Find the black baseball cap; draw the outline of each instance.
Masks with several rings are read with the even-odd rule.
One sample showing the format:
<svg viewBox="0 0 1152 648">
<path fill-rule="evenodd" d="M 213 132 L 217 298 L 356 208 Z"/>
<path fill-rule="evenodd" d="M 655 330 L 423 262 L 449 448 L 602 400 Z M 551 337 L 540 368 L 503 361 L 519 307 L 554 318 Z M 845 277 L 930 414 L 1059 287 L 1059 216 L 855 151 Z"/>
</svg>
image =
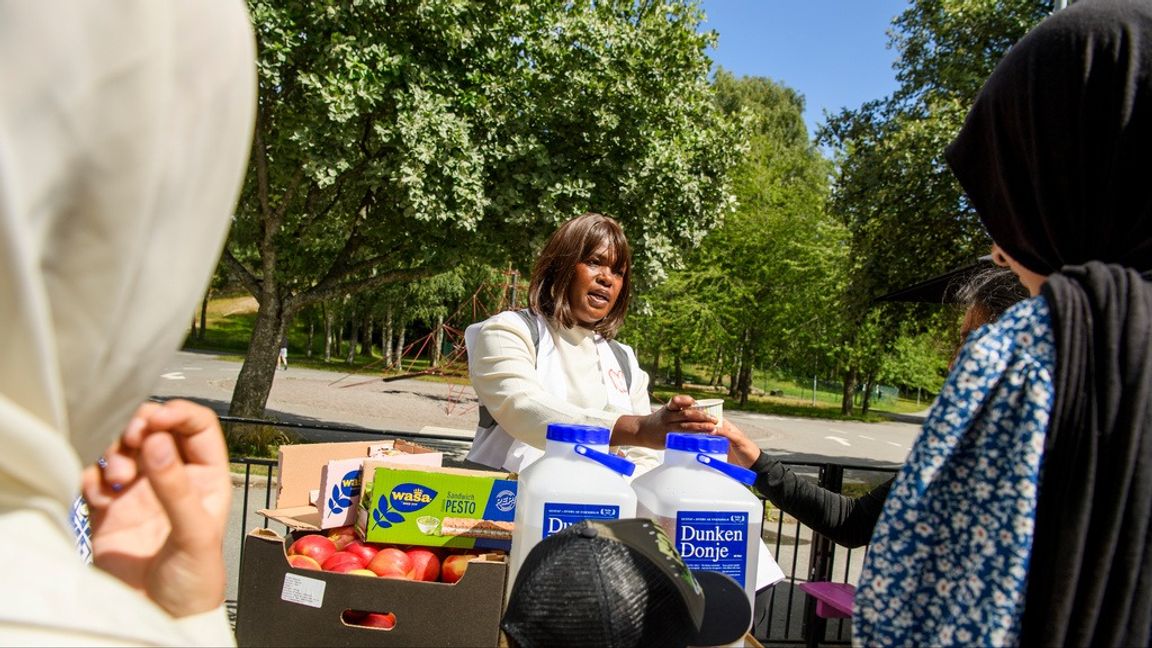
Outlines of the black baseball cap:
<svg viewBox="0 0 1152 648">
<path fill-rule="evenodd" d="M 518 572 L 501 625 L 511 645 L 517 648 L 545 648 L 571 646 L 706 646 L 728 644 L 742 637 L 751 625 L 751 606 L 745 590 L 729 576 L 717 572 L 690 572 L 663 529 L 649 519 L 580 522 L 539 542 L 530 552 Z"/>
</svg>

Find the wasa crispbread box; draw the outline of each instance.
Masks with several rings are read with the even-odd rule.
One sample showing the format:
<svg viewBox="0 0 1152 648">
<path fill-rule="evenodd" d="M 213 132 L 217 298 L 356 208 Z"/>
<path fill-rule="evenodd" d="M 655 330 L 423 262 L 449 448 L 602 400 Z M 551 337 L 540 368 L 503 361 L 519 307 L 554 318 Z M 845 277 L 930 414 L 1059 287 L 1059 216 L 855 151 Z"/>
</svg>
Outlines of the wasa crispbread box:
<svg viewBox="0 0 1152 648">
<path fill-rule="evenodd" d="M 365 541 L 457 548 L 510 549 L 518 484 L 510 473 L 444 468 L 416 470 L 409 467 L 381 465 L 371 470 L 366 466 L 365 476 L 373 481 L 365 485 L 356 522 L 357 530 Z"/>
</svg>

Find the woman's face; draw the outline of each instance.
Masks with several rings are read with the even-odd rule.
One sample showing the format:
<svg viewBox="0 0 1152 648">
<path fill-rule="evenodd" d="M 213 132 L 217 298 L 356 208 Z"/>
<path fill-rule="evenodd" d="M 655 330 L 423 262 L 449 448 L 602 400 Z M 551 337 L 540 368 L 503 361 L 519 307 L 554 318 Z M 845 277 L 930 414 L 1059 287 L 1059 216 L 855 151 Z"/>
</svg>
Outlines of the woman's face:
<svg viewBox="0 0 1152 648">
<path fill-rule="evenodd" d="M 615 253 L 608 245 L 604 245 L 586 259 L 577 263 L 574 276 L 568 288 L 567 301 L 574 319 L 584 328 L 591 328 L 610 313 L 616 302 L 623 285 L 624 273 L 613 269 L 616 265 Z"/>
<path fill-rule="evenodd" d="M 1036 273 L 1026 268 L 1010 256 L 994 243 L 991 252 L 993 262 L 1000 267 L 1008 267 L 1018 278 L 1021 283 L 1033 297 L 1037 296 L 1040 292 L 1041 287 L 1046 280 L 1047 276 Z"/>
</svg>

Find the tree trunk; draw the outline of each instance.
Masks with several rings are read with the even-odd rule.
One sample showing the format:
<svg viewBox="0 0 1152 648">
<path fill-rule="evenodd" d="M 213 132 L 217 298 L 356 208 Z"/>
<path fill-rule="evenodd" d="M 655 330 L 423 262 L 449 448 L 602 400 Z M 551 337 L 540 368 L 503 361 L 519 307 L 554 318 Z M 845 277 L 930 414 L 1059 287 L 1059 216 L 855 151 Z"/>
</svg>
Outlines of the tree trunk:
<svg viewBox="0 0 1152 648">
<path fill-rule="evenodd" d="M 741 406 L 746 405 L 751 390 L 752 372 L 752 368 L 755 360 L 754 355 L 755 342 L 753 329 L 749 328 L 745 328 L 744 334 L 737 388 L 737 393 L 739 397 L 739 402 Z"/>
<path fill-rule="evenodd" d="M 333 353 L 334 333 L 334 320 L 335 314 L 329 304 L 326 301 L 323 305 L 324 331 L 324 352 L 323 359 L 326 363 L 331 361 Z"/>
<path fill-rule="evenodd" d="M 742 371 L 743 353 L 742 349 L 737 352 L 734 359 L 731 372 L 729 376 L 729 382 L 727 394 L 728 398 L 734 399 L 738 397 L 738 389 L 739 377 Z"/>
<path fill-rule="evenodd" d="M 709 378 L 708 385 L 713 386 L 717 385 L 721 378 L 722 372 L 722 362 L 723 354 L 722 349 L 718 348 L 712 366 L 712 370 Z"/>
<path fill-rule="evenodd" d="M 211 288 L 206 292 L 202 301 L 200 315 L 200 326 L 198 334 L 198 339 L 202 341 L 205 339 L 206 331 L 206 318 L 209 302 L 209 297 L 211 293 Z"/>
<path fill-rule="evenodd" d="M 395 358 L 397 366 L 402 369 L 403 355 L 405 343 L 405 339 L 406 327 L 402 325 L 399 329 L 395 350 Z"/>
<path fill-rule="evenodd" d="M 306 357 L 311 358 L 313 354 L 313 349 L 315 334 L 315 319 L 314 314 L 308 320 L 309 325 L 307 338 L 306 351 Z"/>
<path fill-rule="evenodd" d="M 285 331 L 287 319 L 278 296 L 270 291 L 262 295 L 260 301 L 261 306 L 257 313 L 248 350 L 234 389 L 229 410 L 229 416 L 247 418 L 262 418 L 276 372 L 280 341 Z"/>
<path fill-rule="evenodd" d="M 653 383 L 659 381 L 660 364 L 661 356 L 661 346 L 658 341 L 655 345 L 651 370 L 651 374 Z"/>
<path fill-rule="evenodd" d="M 357 322 L 354 311 L 349 318 L 348 325 L 349 331 L 347 352 L 344 363 L 351 364 L 355 361 L 356 354 L 359 328 Z"/>
<path fill-rule="evenodd" d="M 195 314 L 191 321 L 191 327 L 190 332 L 187 339 L 197 339 L 197 320 Z"/>
<path fill-rule="evenodd" d="M 744 407 L 747 403 L 750 393 L 752 381 L 752 364 L 750 359 L 742 361 L 739 377 L 738 393 L 739 397 L 739 404 Z"/>
<path fill-rule="evenodd" d="M 373 319 L 371 315 L 367 314 L 364 318 L 361 330 L 360 350 L 360 354 L 366 358 L 370 359 L 372 355 Z"/>
<path fill-rule="evenodd" d="M 430 355 L 431 361 L 430 368 L 438 368 L 440 364 L 443 339 L 443 327 L 444 319 L 442 315 L 437 315 L 435 329 L 432 338 L 432 347 Z"/>
<path fill-rule="evenodd" d="M 841 414 L 846 416 L 853 414 L 854 396 L 857 379 L 857 367 L 851 364 L 843 376 L 843 390 L 842 397 Z"/>
<path fill-rule="evenodd" d="M 382 333 L 381 348 L 384 355 L 385 366 L 392 367 L 394 357 L 392 344 L 393 336 L 393 314 L 392 307 L 389 305 L 386 310 Z"/>
<path fill-rule="evenodd" d="M 868 414 L 876 379 L 874 372 L 869 372 L 865 377 L 863 395 L 861 409 L 862 414 Z"/>
</svg>

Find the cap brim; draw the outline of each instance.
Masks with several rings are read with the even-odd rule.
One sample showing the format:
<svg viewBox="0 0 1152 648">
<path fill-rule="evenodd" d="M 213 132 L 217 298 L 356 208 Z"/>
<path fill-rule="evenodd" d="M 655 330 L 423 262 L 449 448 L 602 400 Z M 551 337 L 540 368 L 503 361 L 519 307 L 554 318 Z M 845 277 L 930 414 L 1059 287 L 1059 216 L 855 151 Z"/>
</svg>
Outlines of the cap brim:
<svg viewBox="0 0 1152 648">
<path fill-rule="evenodd" d="M 917 302 L 941 304 L 960 303 L 958 288 L 964 285 L 976 272 L 993 265 L 989 254 L 979 258 L 976 262 L 879 297 L 873 301 L 880 302 Z"/>
<path fill-rule="evenodd" d="M 692 574 L 703 590 L 705 601 L 705 609 L 700 628 L 689 644 L 700 646 L 712 646 L 729 644 L 741 638 L 749 629 L 752 619 L 752 608 L 746 592 L 737 582 L 727 575 L 710 571 L 693 571 Z"/>
</svg>

